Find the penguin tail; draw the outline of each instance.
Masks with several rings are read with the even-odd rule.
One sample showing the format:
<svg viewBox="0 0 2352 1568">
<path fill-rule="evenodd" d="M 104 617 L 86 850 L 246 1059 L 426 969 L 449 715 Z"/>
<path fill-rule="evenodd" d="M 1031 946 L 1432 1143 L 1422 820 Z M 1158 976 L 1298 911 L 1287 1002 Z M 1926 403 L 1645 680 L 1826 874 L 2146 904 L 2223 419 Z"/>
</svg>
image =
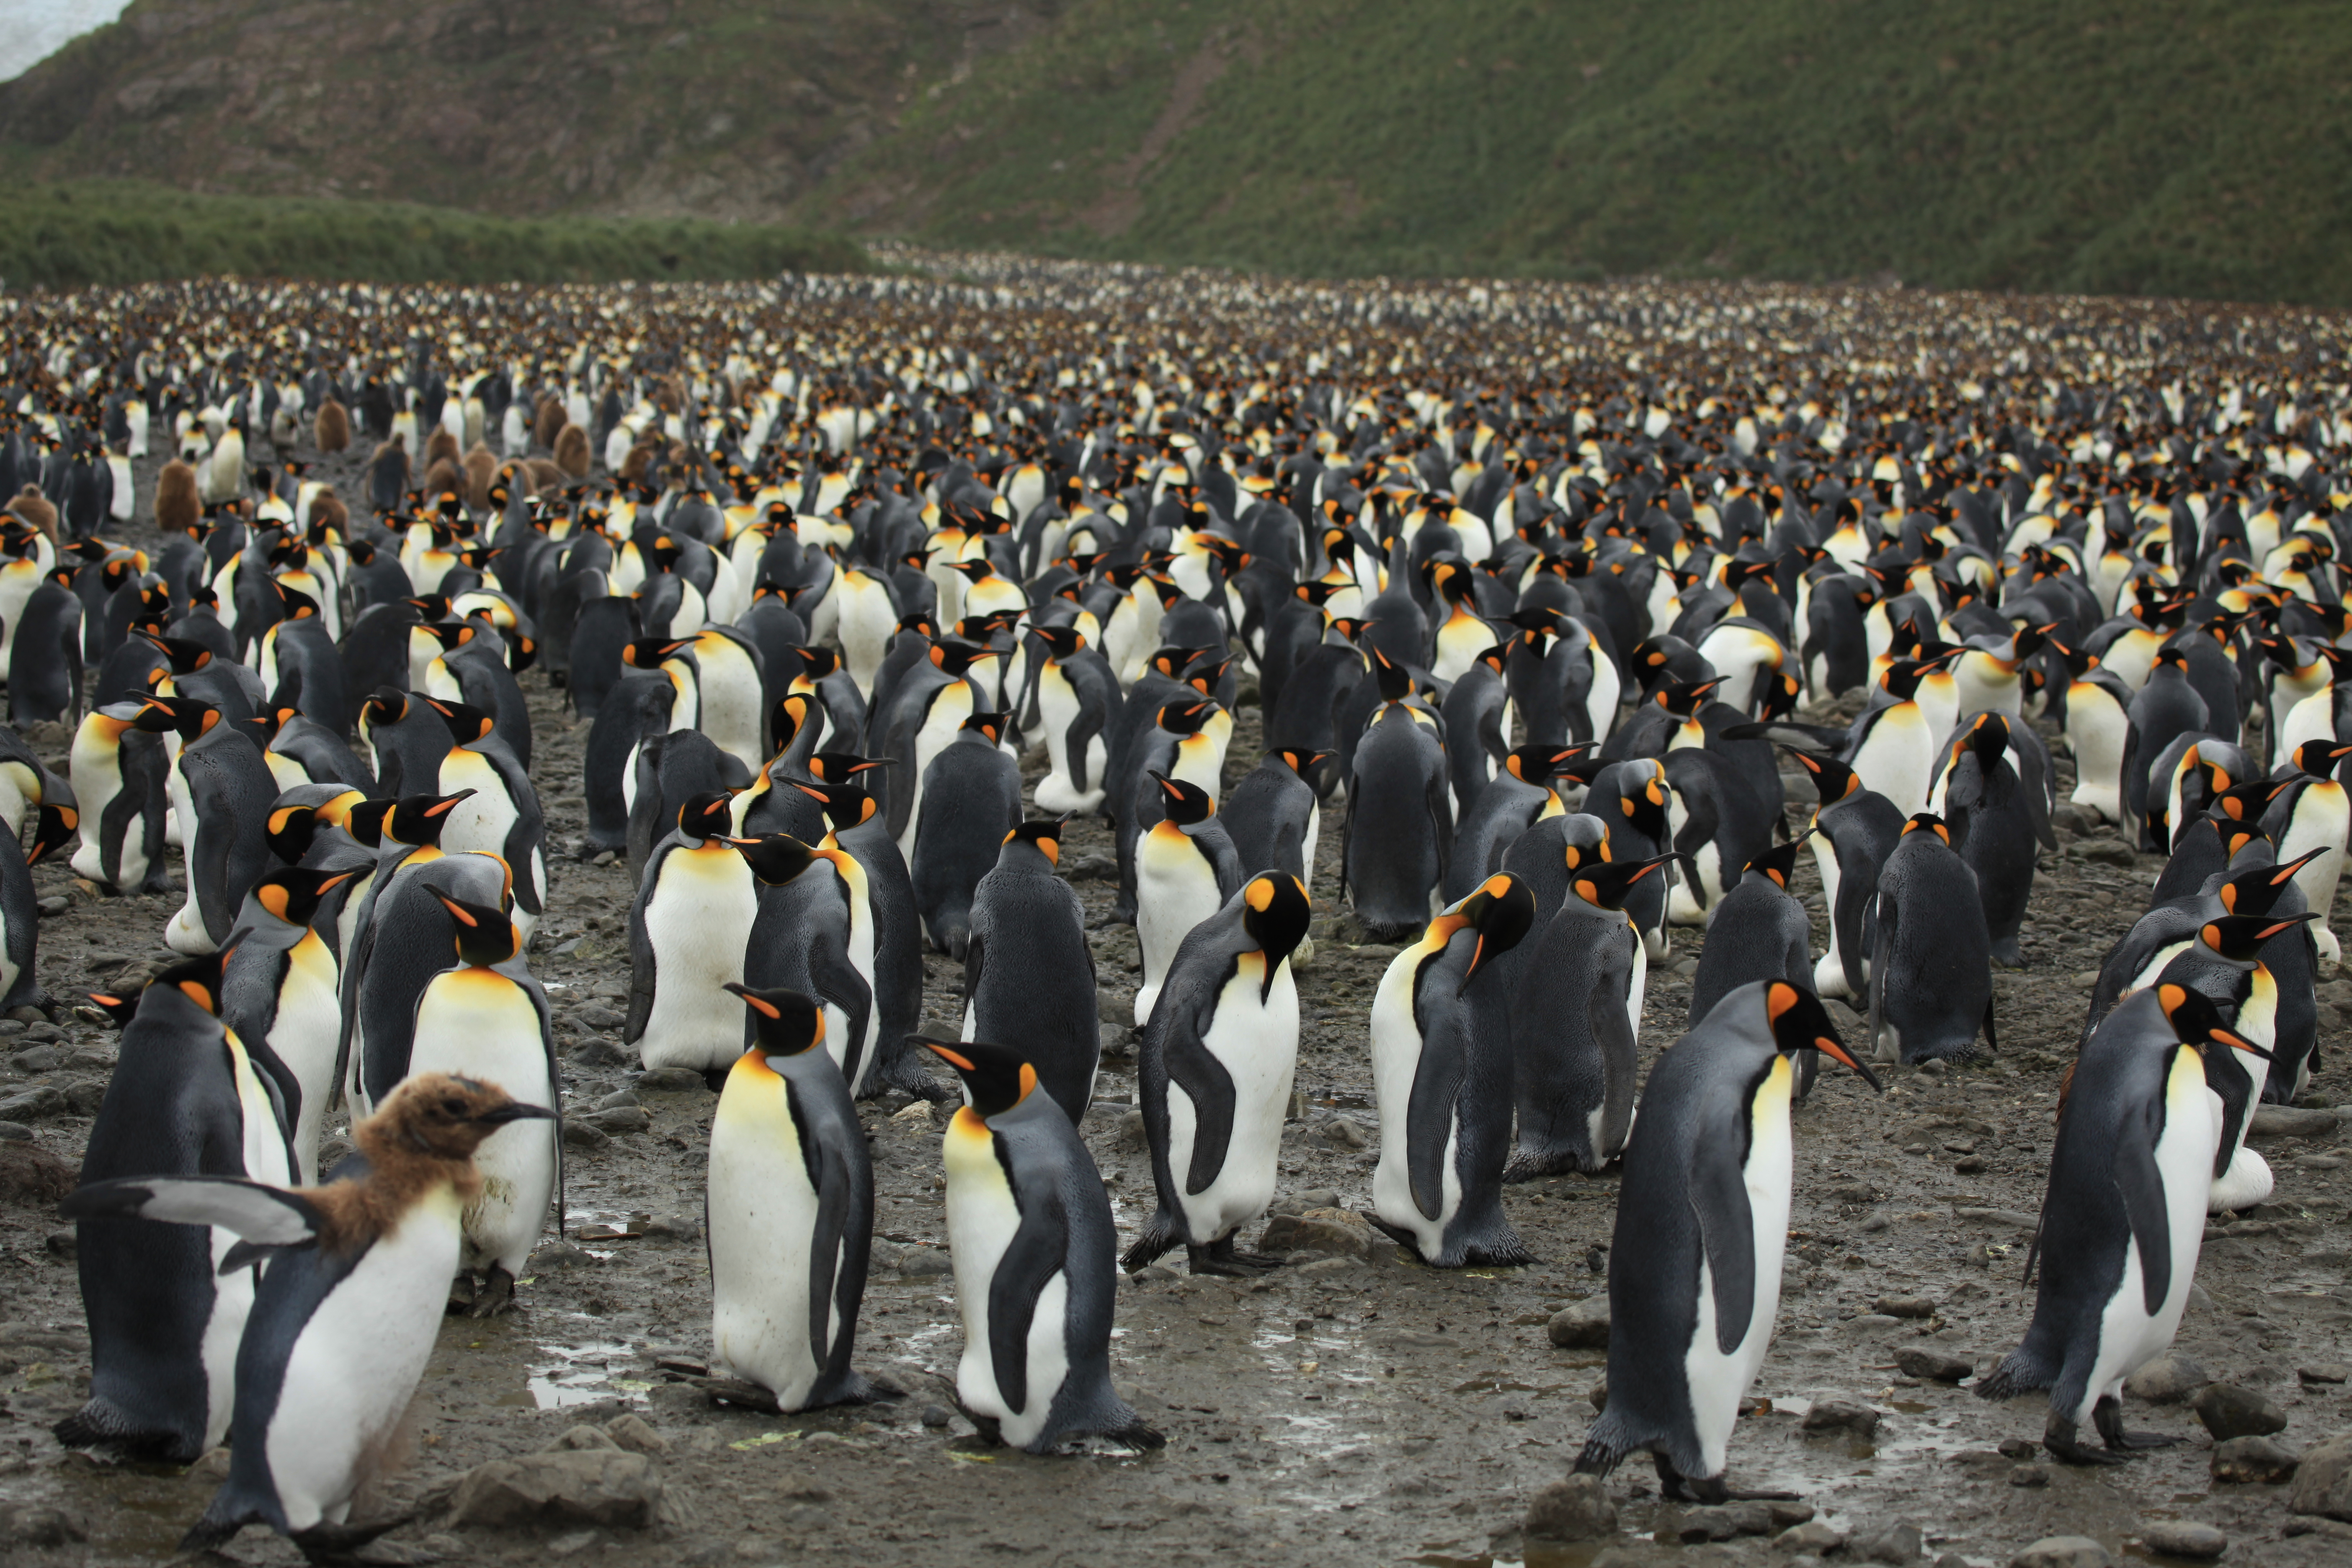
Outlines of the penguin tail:
<svg viewBox="0 0 2352 1568">
<path fill-rule="evenodd" d="M 1605 1478 L 1635 1449 L 1633 1446 L 1618 1444 L 1597 1431 L 1589 1436 L 1571 1468 L 1571 1473 Z"/>
<path fill-rule="evenodd" d="M 1181 1239 L 1165 1208 L 1155 1213 L 1136 1241 L 1121 1258 L 1121 1268 L 1129 1274 L 1139 1272 L 1178 1246 Z"/>
<path fill-rule="evenodd" d="M 2023 1345 L 2005 1358 L 1994 1372 L 1979 1380 L 1972 1390 L 1979 1397 L 1990 1401 L 2005 1400 L 2032 1392 L 2049 1389 L 2056 1382 L 2057 1369 L 2047 1364 L 2030 1344 Z"/>
</svg>

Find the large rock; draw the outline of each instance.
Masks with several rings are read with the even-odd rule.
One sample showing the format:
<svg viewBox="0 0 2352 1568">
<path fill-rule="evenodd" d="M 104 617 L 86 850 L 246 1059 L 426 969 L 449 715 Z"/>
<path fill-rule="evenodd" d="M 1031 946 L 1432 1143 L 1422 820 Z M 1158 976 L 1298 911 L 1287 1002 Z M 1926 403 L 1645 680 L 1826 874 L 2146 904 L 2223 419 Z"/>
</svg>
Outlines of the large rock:
<svg viewBox="0 0 2352 1568">
<path fill-rule="evenodd" d="M 583 1523 L 611 1528 L 643 1528 L 655 1523 L 664 1490 L 653 1462 L 644 1455 L 609 1447 L 566 1449 L 488 1462 L 467 1472 L 459 1482 L 451 1505 L 451 1525 L 508 1528 L 530 1525 Z"/>
<path fill-rule="evenodd" d="M 2277 1484 L 2295 1474 L 2300 1461 L 2293 1452 L 2267 1436 L 2251 1436 L 2229 1439 L 2217 1444 L 2210 1457 L 2210 1473 L 2217 1481 L 2239 1484 Z"/>
<path fill-rule="evenodd" d="M 2321 1516 L 2352 1523 L 2352 1434 L 2340 1434 L 2313 1447 L 2304 1457 L 2296 1471 L 2289 1500 L 2290 1510 L 2295 1514 Z"/>
<path fill-rule="evenodd" d="M 2288 1423 L 2285 1414 L 2262 1394 L 2231 1385 L 2216 1383 L 2200 1389 L 2190 1401 L 2192 1411 L 2217 1442 L 2244 1436 L 2270 1436 L 2284 1430 Z"/>
<path fill-rule="evenodd" d="M 1610 1302 L 1605 1292 L 1591 1296 L 1552 1315 L 1546 1329 L 1550 1344 L 1562 1349 L 1604 1349 L 1609 1342 Z"/>
<path fill-rule="evenodd" d="M 2228 1538 L 2222 1531 L 2210 1524 L 2190 1521 L 2161 1521 L 2149 1523 L 2142 1529 L 2142 1544 L 2152 1553 L 2195 1560 L 2211 1560 L 2221 1557 L 2228 1548 Z"/>
<path fill-rule="evenodd" d="M 2268 1104 L 2258 1107 L 2250 1123 L 2248 1136 L 2250 1140 L 2260 1141 L 2287 1137 L 2315 1138 L 2333 1136 L 2343 1125 L 2334 1111 L 2323 1109 L 2305 1109 Z"/>
<path fill-rule="evenodd" d="M 2011 1568 L 2111 1568 L 2114 1559 L 2106 1548 L 2095 1540 L 2081 1536 L 2054 1536 L 2042 1539 L 2026 1547 L 2012 1559 Z"/>
<path fill-rule="evenodd" d="M 1524 1522 L 1524 1532 L 1528 1538 L 1561 1542 L 1580 1542 L 1608 1539 L 1618 1531 L 1617 1513 L 1602 1482 L 1593 1475 L 1575 1475 L 1538 1489 L 1531 1497 Z"/>
<path fill-rule="evenodd" d="M 1849 1559 L 1901 1566 L 1916 1563 L 1923 1554 L 1924 1542 L 1920 1530 L 1907 1523 L 1897 1522 L 1876 1529 L 1854 1533 L 1845 1544 Z"/>
<path fill-rule="evenodd" d="M 1297 1215 L 1278 1215 L 1269 1221 L 1260 1241 L 1260 1250 L 1271 1254 L 1312 1252 L 1362 1258 L 1371 1258 L 1382 1238 L 1361 1215 L 1341 1207 L 1317 1208 Z"/>
<path fill-rule="evenodd" d="M 2211 1382 L 2209 1373 L 2191 1358 L 2177 1351 L 2159 1355 L 2125 1381 L 2124 1393 L 2152 1404 L 2181 1403 Z"/>
</svg>

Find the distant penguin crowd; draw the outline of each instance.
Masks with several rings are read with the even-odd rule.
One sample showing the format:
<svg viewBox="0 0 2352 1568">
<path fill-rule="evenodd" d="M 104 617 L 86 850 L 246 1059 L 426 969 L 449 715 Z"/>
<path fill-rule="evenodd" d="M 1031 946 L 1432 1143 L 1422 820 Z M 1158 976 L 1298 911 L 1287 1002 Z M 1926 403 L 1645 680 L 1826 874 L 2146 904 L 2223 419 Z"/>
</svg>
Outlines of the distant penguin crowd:
<svg viewBox="0 0 2352 1568">
<path fill-rule="evenodd" d="M 100 891 L 176 898 L 160 937 L 183 960 L 102 1007 L 122 1037 L 73 1197 L 93 1378 L 65 1442 L 183 1464 L 227 1441 L 228 1476 L 187 1544 L 210 1548 L 252 1523 L 345 1552 L 379 1529 L 352 1510 L 449 1311 L 500 1313 L 562 1205 L 562 1077 L 530 947 L 565 852 L 628 867 L 626 1040 L 645 1068 L 707 1082 L 712 1394 L 782 1412 L 891 1396 L 855 1365 L 876 1202 L 856 1101 L 891 1094 L 953 1103 L 941 1146 L 967 1414 L 1003 1444 L 1160 1443 L 1110 1383 L 1118 1276 L 1180 1252 L 1192 1272 L 1255 1275 L 1299 1058 L 1298 965 L 1316 942 L 1393 944 L 1360 1026 L 1380 1116 L 1366 1219 L 1432 1268 L 1529 1264 L 1506 1201 L 1514 1182 L 1618 1170 L 1607 1398 L 1575 1465 L 1597 1475 L 1646 1453 L 1671 1497 L 1726 1500 L 1735 1416 L 1775 1332 L 1802 1100 L 2000 1050 L 1993 974 L 2031 953 L 2036 865 L 2060 821 L 2111 823 L 2163 868 L 2101 967 L 2058 1105 L 2030 1331 L 1979 1393 L 2048 1394 L 2043 1445 L 2070 1463 L 2128 1458 L 2117 1388 L 2172 1342 L 2208 1215 L 2267 1198 L 2275 1177 L 2244 1140 L 2257 1107 L 2302 1094 L 2319 1066 L 2315 982 L 2340 955 L 2329 919 L 2352 823 L 2352 643 L 2336 558 L 2352 541 L 2352 417 L 2341 321 L 2110 303 L 1651 286 L 1305 284 L 1049 267 L 971 283 L 903 277 L 633 290 L 191 285 L 0 301 L 0 654 L 14 729 L 0 733 L 0 980 L 8 1006 L 82 1005 L 37 984 L 33 868 L 56 858 Z M 1085 1141 L 1106 1026 L 1085 910 L 1060 860 L 1070 819 L 1108 823 L 1117 920 L 1138 933 L 1137 1087 L 1157 1201 L 1122 1237 Z M 583 841 L 550 845 L 525 682 L 586 725 Z M 1706 931 L 1680 1038 L 1644 1053 L 1646 984 L 1681 929 Z M 961 965 L 961 1026 L 922 1023 L 925 951 Z M 1821 884 L 1820 930 L 1793 886 L 1807 854 Z M 47 762 L 18 733 L 35 725 L 71 736 Z M 356 1150 L 320 1168 L 332 1116 Z"/>
</svg>

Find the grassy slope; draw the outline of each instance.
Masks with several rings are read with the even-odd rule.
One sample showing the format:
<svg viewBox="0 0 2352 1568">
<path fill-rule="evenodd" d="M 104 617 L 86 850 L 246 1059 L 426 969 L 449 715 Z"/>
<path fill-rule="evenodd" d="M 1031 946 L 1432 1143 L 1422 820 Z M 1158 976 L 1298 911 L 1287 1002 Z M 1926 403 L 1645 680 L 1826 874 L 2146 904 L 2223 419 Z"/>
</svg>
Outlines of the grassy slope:
<svg viewBox="0 0 2352 1568">
<path fill-rule="evenodd" d="M 0 278 L 7 286 L 119 284 L 211 274 L 455 283 L 709 279 L 771 277 L 781 269 L 864 270 L 863 248 L 839 238 L 776 226 L 654 219 L 513 219 L 406 204 L 194 195 L 137 184 L 79 182 L 62 185 L 14 185 L 8 220 L 0 226 Z"/>
<path fill-rule="evenodd" d="M 823 219 L 848 214 L 932 241 L 1327 272 L 1469 270 L 1571 275 L 1643 270 L 1831 279 L 1893 271 L 1912 283 L 2352 301 L 2352 148 L 2346 144 L 2352 15 L 2326 5 L 2166 0 L 1662 0 L 1642 5 L 1496 0 L 1375 6 L 1339 0 L 1195 0 L 1179 8 L 1081 0 L 1049 38 L 908 110 L 901 132 L 850 162 L 805 210 Z"/>
</svg>

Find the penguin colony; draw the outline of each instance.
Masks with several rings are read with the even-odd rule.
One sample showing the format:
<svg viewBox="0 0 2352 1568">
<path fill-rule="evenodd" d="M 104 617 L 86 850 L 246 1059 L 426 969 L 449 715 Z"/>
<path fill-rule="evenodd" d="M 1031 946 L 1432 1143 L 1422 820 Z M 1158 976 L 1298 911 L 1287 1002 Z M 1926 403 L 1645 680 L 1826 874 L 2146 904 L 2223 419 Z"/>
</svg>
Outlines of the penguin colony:
<svg viewBox="0 0 2352 1568">
<path fill-rule="evenodd" d="M 2103 967 L 2059 1100 L 2031 1330 L 1979 1393 L 2047 1395 L 2047 1450 L 2085 1465 L 2129 1458 L 2116 1389 L 2173 1339 L 2207 1215 L 2264 1199 L 2275 1178 L 2244 1140 L 2255 1109 L 2308 1087 L 2347 822 L 2343 511 L 2352 416 L 2311 321 L 2241 373 L 2200 375 L 2191 318 L 2052 306 L 2068 352 L 2032 376 L 1948 321 L 1896 353 L 1785 339 L 1768 302 L 1728 294 L 1653 318 L 1570 289 L 1362 291 L 1223 283 L 1195 321 L 1131 311 L 1093 274 L 1049 269 L 1024 292 L 852 279 L 648 294 L 621 315 L 586 291 L 160 289 L 16 304 L 1 443 L 0 647 L 15 721 L 73 727 L 63 773 L 0 734 L 0 904 L 9 1004 L 39 1003 L 29 866 L 55 853 L 100 889 L 184 893 L 161 936 L 185 961 L 104 1006 L 123 1040 L 72 1199 L 95 1373 L 66 1441 L 183 1463 L 227 1439 L 230 1473 L 190 1545 L 261 1522 L 324 1551 L 368 1538 L 351 1510 L 447 1310 L 507 1311 L 530 1251 L 562 1217 L 558 1067 L 530 948 L 551 881 L 522 684 L 542 674 L 588 731 L 583 855 L 626 858 L 629 1041 L 645 1068 L 707 1082 L 713 1396 L 784 1412 L 889 1396 L 854 1364 L 875 1189 L 855 1101 L 892 1092 L 947 1102 L 944 1211 L 965 1338 L 956 1388 L 982 1432 L 1039 1453 L 1080 1437 L 1158 1445 L 1108 1375 L 1117 1277 L 1181 1248 L 1193 1272 L 1252 1275 L 1282 1264 L 1239 1244 L 1274 1199 L 1310 928 L 1400 944 L 1364 1021 L 1381 1128 L 1367 1219 L 1433 1268 L 1529 1263 L 1505 1202 L 1512 1182 L 1620 1166 L 1608 1394 L 1576 1468 L 1649 1455 L 1670 1497 L 1727 1499 L 1735 1416 L 1774 1334 L 1795 1165 L 1791 1115 L 1830 1060 L 1863 1078 L 1999 1050 L 1991 974 L 2031 942 L 2035 860 L 2063 803 L 2168 859 Z M 1139 1091 L 1157 1205 L 1124 1239 L 1080 1136 L 1103 1050 L 1093 955 L 1059 847 L 1074 814 L 1113 826 L 1118 910 L 1141 944 Z M 1685 1032 L 1643 1069 L 1646 974 L 1689 927 L 1708 930 Z M 919 1018 L 925 949 L 963 966 L 961 1029 Z M 306 478 L 302 452 L 373 445 L 361 494 Z M 1265 752 L 1227 788 L 1236 711 L 1255 706 Z M 1803 847 L 1823 884 L 1825 940 L 1790 888 Z M 321 1129 L 341 1108 L 357 1151 L 321 1171 Z M 130 459 L 174 451 L 142 508 Z M 1314 886 L 1326 831 L 1340 844 L 1339 884 Z"/>
</svg>

